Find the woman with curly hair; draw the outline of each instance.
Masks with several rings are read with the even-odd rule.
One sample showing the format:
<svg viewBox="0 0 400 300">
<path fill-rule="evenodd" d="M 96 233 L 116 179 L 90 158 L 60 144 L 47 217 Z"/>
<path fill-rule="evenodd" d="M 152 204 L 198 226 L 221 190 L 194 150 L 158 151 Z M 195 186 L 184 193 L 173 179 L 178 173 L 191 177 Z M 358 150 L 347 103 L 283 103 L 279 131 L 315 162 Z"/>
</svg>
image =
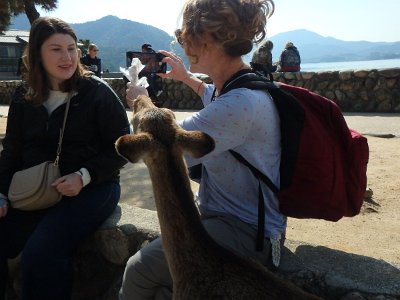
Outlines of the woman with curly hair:
<svg viewBox="0 0 400 300">
<path fill-rule="evenodd" d="M 176 39 L 182 46 L 190 62 L 190 71 L 186 70 L 181 59 L 171 52 L 160 51 L 167 56 L 162 60 L 171 66 L 171 71 L 159 76 L 181 81 L 193 89 L 202 99 L 204 108 L 179 123 L 186 130 L 197 130 L 207 133 L 216 141 L 216 147 L 211 153 L 199 159 L 185 158 L 189 167 L 202 162 L 202 175 L 197 201 L 203 224 L 209 235 L 219 244 L 242 256 L 249 257 L 264 264 L 269 263 L 272 258 L 276 266 L 279 261 L 281 242 L 284 238 L 287 221 L 285 216 L 280 213 L 277 197 L 261 182 L 261 188 L 265 201 L 265 228 L 258 228 L 258 209 L 259 181 L 252 174 L 249 168 L 244 166 L 230 154 L 229 150 L 234 149 L 279 186 L 279 168 L 281 151 L 279 117 L 271 96 L 267 92 L 241 88 L 222 93 L 223 88 L 252 69 L 241 58 L 252 50 L 253 44 L 261 42 L 266 36 L 266 21 L 273 14 L 274 4 L 272 0 L 189 0 L 184 4 L 182 28 L 176 31 Z M 164 254 L 160 237 L 139 251 L 127 263 L 119 299 L 127 300 L 150 299 L 172 299 L 172 281 Z M 127 91 L 127 100 L 130 106 L 137 95 L 146 94 L 146 90 L 139 87 L 130 87 Z M 212 79 L 213 84 L 205 84 L 192 73 L 205 73 Z M 259 229 L 265 244 L 262 249 L 256 249 L 255 241 Z"/>
</svg>

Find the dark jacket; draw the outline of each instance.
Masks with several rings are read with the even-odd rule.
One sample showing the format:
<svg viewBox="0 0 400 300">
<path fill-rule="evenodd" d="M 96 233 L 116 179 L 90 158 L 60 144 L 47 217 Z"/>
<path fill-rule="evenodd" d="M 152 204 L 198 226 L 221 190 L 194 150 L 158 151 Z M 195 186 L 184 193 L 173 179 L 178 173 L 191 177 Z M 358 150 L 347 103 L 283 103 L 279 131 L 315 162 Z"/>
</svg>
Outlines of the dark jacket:
<svg viewBox="0 0 400 300">
<path fill-rule="evenodd" d="M 125 110 L 120 100 L 110 87 L 101 80 L 95 77 L 80 79 L 77 96 L 72 97 L 66 125 L 60 158 L 60 169 L 62 176 L 76 171 L 83 167 L 87 168 L 91 176 L 91 184 L 97 184 L 108 181 L 119 181 L 119 170 L 127 161 L 116 153 L 114 144 L 117 138 L 129 133 L 129 124 Z M 60 130 L 62 126 L 66 104 L 64 103 L 53 111 L 50 116 L 43 105 L 35 106 L 23 98 L 24 88 L 20 87 L 16 92 L 11 102 L 8 115 L 6 135 L 3 141 L 3 150 L 0 156 L 0 192 L 7 195 L 10 182 L 14 172 L 33 166 L 47 160 L 54 161 L 56 154 Z"/>
<path fill-rule="evenodd" d="M 96 76 L 101 77 L 101 59 L 97 57 L 93 58 L 91 58 L 89 54 L 87 54 L 80 59 L 81 64 L 83 64 L 89 70 L 93 72 Z"/>
<path fill-rule="evenodd" d="M 300 71 L 301 58 L 298 50 L 295 46 L 291 46 L 291 47 L 286 48 L 281 54 L 279 62 L 280 68 L 278 71 L 283 72 L 296 72 Z"/>
</svg>

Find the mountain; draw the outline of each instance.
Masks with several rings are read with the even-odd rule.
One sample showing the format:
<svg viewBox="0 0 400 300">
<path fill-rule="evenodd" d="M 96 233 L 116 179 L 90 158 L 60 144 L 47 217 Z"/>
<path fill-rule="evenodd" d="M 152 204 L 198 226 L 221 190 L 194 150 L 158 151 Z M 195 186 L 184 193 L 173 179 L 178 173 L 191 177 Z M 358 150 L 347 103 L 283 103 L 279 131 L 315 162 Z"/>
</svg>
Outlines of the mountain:
<svg viewBox="0 0 400 300">
<path fill-rule="evenodd" d="M 99 47 L 100 51 L 99 56 L 102 60 L 102 70 L 108 69 L 112 72 L 119 71 L 119 67 L 126 67 L 126 62 L 125 53 L 128 51 L 141 51 L 141 45 L 145 43 L 150 43 L 155 50 L 162 49 L 174 52 L 183 57 L 183 51 L 181 47 L 173 42 L 174 38 L 164 31 L 152 26 L 124 19 L 120 19 L 114 16 L 107 16 L 98 20 L 82 23 L 72 23 L 71 26 L 77 34 L 78 39 L 88 39 Z M 19 15 L 12 20 L 12 25 L 8 28 L 12 29 L 29 30 L 30 25 L 26 15 Z"/>
<path fill-rule="evenodd" d="M 100 49 L 99 57 L 102 59 L 102 66 L 103 70 L 108 69 L 112 72 L 119 71 L 119 67 L 126 67 L 125 55 L 126 51 L 141 51 L 140 46 L 144 43 L 150 43 L 155 50 L 162 49 L 174 52 L 185 59 L 182 48 L 174 42 L 174 38 L 164 31 L 152 26 L 112 16 L 107 16 L 98 20 L 83 23 L 71 24 L 76 32 L 79 39 L 88 39 L 92 42 L 96 43 Z M 350 61 L 384 59 L 400 58 L 400 41 L 391 43 L 387 42 L 349 41 L 344 41 L 331 37 L 325 37 L 310 31 L 304 29 L 300 29 L 275 35 L 269 38 L 274 44 L 273 55 L 273 60 L 277 61 L 281 52 L 288 41 L 293 42 L 299 50 L 302 59 L 302 63 L 310 63 L 344 61 Z M 13 19 L 10 29 L 29 30 L 30 25 L 25 15 L 20 15 Z M 252 52 L 244 57 L 244 60 L 248 62 L 251 60 Z"/>
<path fill-rule="evenodd" d="M 344 41 L 330 37 L 325 37 L 310 31 L 302 29 L 277 34 L 269 38 L 274 44 L 274 48 L 272 52 L 274 61 L 277 61 L 281 52 L 284 48 L 285 44 L 289 41 L 293 42 L 298 49 L 300 53 L 303 63 L 333 62 L 338 61 L 357 61 L 366 60 L 385 59 L 400 58 L 400 42 L 379 42 L 357 41 Z"/>
</svg>

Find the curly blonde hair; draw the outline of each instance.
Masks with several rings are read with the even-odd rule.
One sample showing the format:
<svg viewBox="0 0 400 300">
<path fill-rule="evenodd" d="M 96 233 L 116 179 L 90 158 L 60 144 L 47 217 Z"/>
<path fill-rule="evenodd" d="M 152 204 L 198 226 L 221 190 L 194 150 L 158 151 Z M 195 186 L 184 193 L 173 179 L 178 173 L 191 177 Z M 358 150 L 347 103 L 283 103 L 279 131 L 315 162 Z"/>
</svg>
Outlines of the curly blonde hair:
<svg viewBox="0 0 400 300">
<path fill-rule="evenodd" d="M 200 42 L 204 33 L 209 33 L 216 42 L 221 45 L 226 54 L 234 57 L 245 55 L 251 51 L 254 43 L 258 43 L 264 39 L 266 35 L 266 28 L 267 19 L 273 14 L 275 6 L 273 0 L 188 0 L 183 7 L 183 27 L 181 33 L 181 40 L 189 46 L 194 46 Z"/>
</svg>

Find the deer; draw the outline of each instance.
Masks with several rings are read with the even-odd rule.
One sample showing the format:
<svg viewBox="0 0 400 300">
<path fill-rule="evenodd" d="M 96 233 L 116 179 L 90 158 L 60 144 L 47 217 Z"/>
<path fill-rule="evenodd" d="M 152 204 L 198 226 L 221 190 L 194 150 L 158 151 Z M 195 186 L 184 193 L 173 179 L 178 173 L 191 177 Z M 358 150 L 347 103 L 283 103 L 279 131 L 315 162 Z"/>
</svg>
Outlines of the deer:
<svg viewBox="0 0 400 300">
<path fill-rule="evenodd" d="M 135 99 L 133 106 L 133 117 L 131 121 L 135 132 L 118 138 L 115 144 L 117 152 L 131 163 L 135 163 L 142 159 L 149 171 L 161 232 L 163 247 L 173 281 L 173 300 L 205 299 L 322 299 L 301 289 L 288 280 L 283 279 L 259 263 L 241 256 L 221 246 L 213 240 L 202 225 L 200 216 L 196 206 L 187 171 L 184 155 L 190 155 L 196 158 L 201 157 L 211 152 L 215 146 L 214 140 L 208 134 L 198 131 L 186 131 L 178 125 L 173 112 L 169 109 L 156 107 L 147 96 L 142 95 Z"/>
</svg>

